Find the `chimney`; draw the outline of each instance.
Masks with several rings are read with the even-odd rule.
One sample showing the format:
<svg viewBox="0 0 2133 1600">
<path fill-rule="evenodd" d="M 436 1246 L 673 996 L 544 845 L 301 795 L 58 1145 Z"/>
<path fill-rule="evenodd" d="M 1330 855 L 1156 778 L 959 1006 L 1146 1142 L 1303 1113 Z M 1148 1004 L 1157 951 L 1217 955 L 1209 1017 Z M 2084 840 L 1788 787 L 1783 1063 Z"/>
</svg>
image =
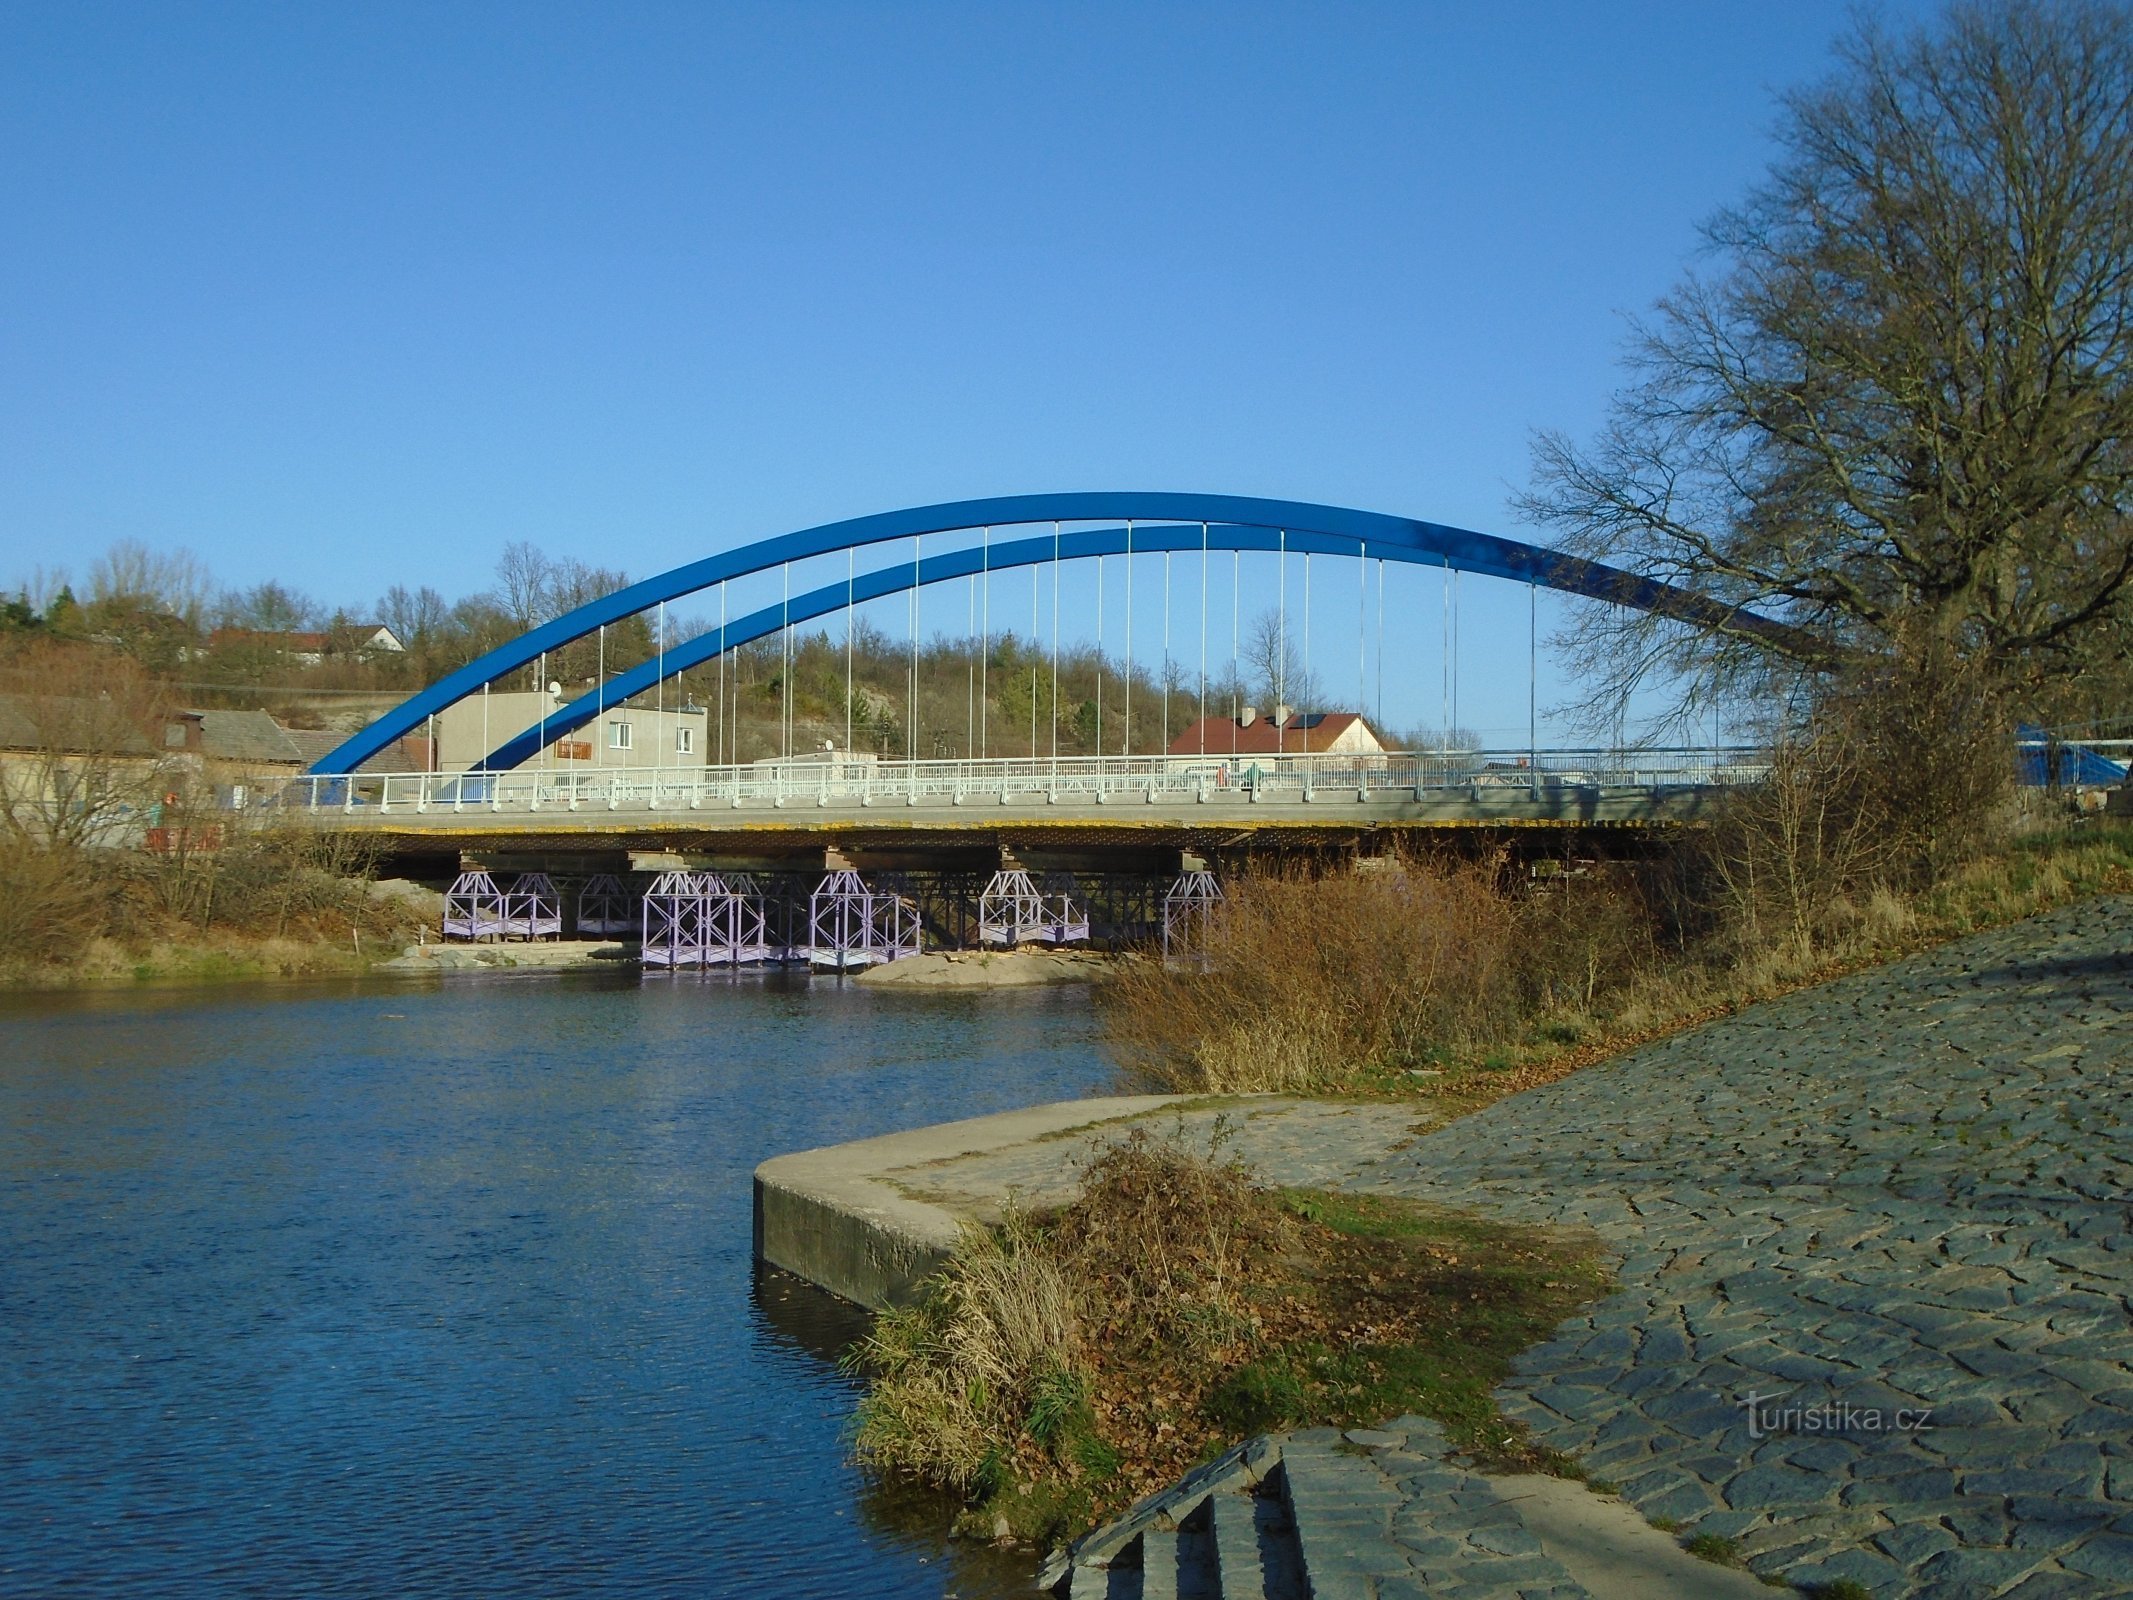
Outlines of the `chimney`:
<svg viewBox="0 0 2133 1600">
<path fill-rule="evenodd" d="M 1292 714 L 1292 708 L 1284 704 L 1277 704 L 1273 711 L 1273 720 L 1278 725 L 1284 725 L 1289 722 Z"/>
<path fill-rule="evenodd" d="M 1240 728 L 1252 726 L 1259 716 L 1256 706 L 1246 705 L 1242 709 L 1239 721 Z"/>
</svg>

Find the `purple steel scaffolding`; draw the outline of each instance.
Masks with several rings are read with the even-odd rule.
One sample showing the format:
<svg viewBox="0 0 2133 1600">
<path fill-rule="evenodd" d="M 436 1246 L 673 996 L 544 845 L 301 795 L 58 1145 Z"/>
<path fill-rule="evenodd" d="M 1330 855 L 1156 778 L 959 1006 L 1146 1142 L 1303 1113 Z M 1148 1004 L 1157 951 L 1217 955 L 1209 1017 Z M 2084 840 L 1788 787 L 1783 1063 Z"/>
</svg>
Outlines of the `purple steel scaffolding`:
<svg viewBox="0 0 2133 1600">
<path fill-rule="evenodd" d="M 774 901 L 756 877 L 747 873 L 723 874 L 726 886 L 735 903 L 726 913 L 731 917 L 726 945 L 736 965 L 775 964 L 799 960 L 789 930 L 789 908 L 782 897 Z"/>
<path fill-rule="evenodd" d="M 1204 943 L 1208 925 L 1215 911 L 1223 902 L 1223 895 L 1212 873 L 1204 870 L 1183 872 L 1171 885 L 1163 900 L 1162 943 L 1165 957 L 1199 951 Z"/>
<path fill-rule="evenodd" d="M 997 870 L 979 896 L 979 944 L 1012 947 L 1048 937 L 1053 921 L 1047 913 L 1046 899 L 1025 869 Z"/>
<path fill-rule="evenodd" d="M 676 870 L 658 874 L 646 892 L 642 907 L 642 962 L 648 967 L 702 967 L 709 961 L 708 942 L 711 900 L 726 894 L 726 887 L 716 874 Z"/>
<path fill-rule="evenodd" d="M 811 966 L 838 971 L 856 970 L 918 953 L 919 925 L 917 911 L 899 896 L 872 892 L 857 872 L 845 868 L 827 874 L 810 898 L 806 958 Z"/>
<path fill-rule="evenodd" d="M 600 874 L 591 877 L 580 887 L 576 902 L 575 930 L 581 936 L 610 936 L 640 932 L 640 918 L 635 896 L 618 878 L 610 874 Z"/>
<path fill-rule="evenodd" d="M 519 875 L 502 897 L 505 938 L 531 940 L 560 936 L 562 923 L 560 898 L 548 874 L 534 872 Z"/>
<path fill-rule="evenodd" d="M 1068 873 L 1050 873 L 1043 879 L 1044 903 L 1048 920 L 1044 938 L 1054 946 L 1075 942 L 1085 942 L 1091 937 L 1091 919 L 1088 905 L 1080 898 L 1074 878 Z"/>
<path fill-rule="evenodd" d="M 490 938 L 501 938 L 505 932 L 505 913 L 504 896 L 487 872 L 473 871 L 460 874 L 446 894 L 441 930 L 445 938 L 475 941 Z"/>
<path fill-rule="evenodd" d="M 729 880 L 710 872 L 672 871 L 657 877 L 644 897 L 641 956 L 646 966 L 668 968 L 755 965 L 778 959 L 778 952 L 767 933 L 764 900 L 745 876 Z"/>
<path fill-rule="evenodd" d="M 763 898 L 745 877 L 726 878 L 725 892 L 712 898 L 708 905 L 707 948 L 719 965 L 760 965 L 777 959 L 779 954 L 770 941 Z"/>
</svg>

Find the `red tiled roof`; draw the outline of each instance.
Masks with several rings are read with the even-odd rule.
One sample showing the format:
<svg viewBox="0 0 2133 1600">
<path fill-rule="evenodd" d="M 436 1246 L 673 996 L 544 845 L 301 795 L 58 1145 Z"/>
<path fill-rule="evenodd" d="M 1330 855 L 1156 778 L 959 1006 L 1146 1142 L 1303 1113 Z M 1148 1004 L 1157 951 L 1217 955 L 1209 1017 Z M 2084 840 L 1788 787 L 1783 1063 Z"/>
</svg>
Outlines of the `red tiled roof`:
<svg viewBox="0 0 2133 1600">
<path fill-rule="evenodd" d="M 1282 725 L 1266 717 L 1257 717 L 1247 726 L 1230 717 L 1209 717 L 1187 727 L 1169 746 L 1169 755 L 1252 755 L 1325 751 L 1361 717 L 1355 713 L 1297 713 Z"/>
</svg>

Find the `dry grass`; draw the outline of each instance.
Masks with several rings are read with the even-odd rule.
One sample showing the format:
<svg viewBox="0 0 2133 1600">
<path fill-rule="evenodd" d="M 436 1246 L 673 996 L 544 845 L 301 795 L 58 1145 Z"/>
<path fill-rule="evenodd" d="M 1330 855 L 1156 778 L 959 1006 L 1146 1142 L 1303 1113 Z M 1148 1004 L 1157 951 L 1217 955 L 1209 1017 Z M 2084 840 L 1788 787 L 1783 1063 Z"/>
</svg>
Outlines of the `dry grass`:
<svg viewBox="0 0 2133 1600">
<path fill-rule="evenodd" d="M 1500 854 L 1480 859 L 1416 855 L 1361 871 L 1315 873 L 1293 868 L 1243 878 L 1207 929 L 1204 966 L 1184 967 L 1145 961 L 1129 965 L 1102 991 L 1109 1039 L 1127 1068 L 1169 1088 L 1198 1092 L 1343 1091 L 1356 1088 L 1359 1073 L 1375 1078 L 1434 1069 L 1449 1059 L 1496 1047 L 1531 1017 L 1588 1011 L 1652 964 L 1657 923 L 1644 888 L 1627 868 L 1552 880 L 1542 890 L 1527 887 Z"/>
<path fill-rule="evenodd" d="M 862 1460 L 960 1491 L 972 1505 L 965 1525 L 989 1534 L 998 1518 L 1033 1540 L 1068 1537 L 1251 1432 L 1318 1422 L 1358 1425 L 1417 1410 L 1442 1420 L 1462 1446 L 1511 1465 L 1558 1467 L 1498 1416 L 1489 1397 L 1515 1355 L 1600 1291 L 1604 1280 L 1593 1245 L 1388 1201 L 1260 1189 L 1215 1146 L 1202 1152 L 1137 1131 L 1089 1161 L 1079 1198 L 1047 1218 L 1013 1217 L 995 1234 L 972 1230 L 920 1306 L 885 1315 L 850 1360 L 871 1376 L 854 1437 Z"/>
<path fill-rule="evenodd" d="M 2100 820 L 2039 830 L 1956 862 L 1915 888 L 1872 874 L 1830 873 L 1809 902 L 1780 897 L 1781 916 L 1744 905 L 1712 856 L 1740 844 L 1705 834 L 1685 839 L 1674 857 L 1567 879 L 1529 878 L 1494 862 L 1411 861 L 1399 872 L 1280 873 L 1241 879 L 1208 934 L 1206 969 L 1129 964 L 1099 995 L 1113 1051 L 1137 1078 L 1182 1091 L 1428 1095 L 1444 1111 L 1464 1110 L 1764 999 L 2101 892 L 2133 892 L 2133 826 Z"/>
<path fill-rule="evenodd" d="M 282 829 L 242 835 L 219 848 L 157 853 L 0 842 L 0 982 L 29 987 L 100 981 L 312 973 L 360 969 L 369 958 L 392 953 L 415 936 L 417 920 L 406 904 L 367 893 L 368 856 L 337 839 Z"/>
</svg>

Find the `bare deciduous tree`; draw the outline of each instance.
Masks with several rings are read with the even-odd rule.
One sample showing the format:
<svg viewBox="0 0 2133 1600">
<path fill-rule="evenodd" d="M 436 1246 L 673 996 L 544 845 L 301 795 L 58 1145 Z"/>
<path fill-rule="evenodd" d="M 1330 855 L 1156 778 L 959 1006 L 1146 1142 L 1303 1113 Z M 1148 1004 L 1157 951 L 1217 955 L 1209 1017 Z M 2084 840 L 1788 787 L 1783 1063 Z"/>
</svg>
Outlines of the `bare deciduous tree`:
<svg viewBox="0 0 2133 1600">
<path fill-rule="evenodd" d="M 132 660 L 81 644 L 37 640 L 10 652 L 0 664 L 0 832 L 22 846 L 70 849 L 121 841 L 137 815 L 155 803 L 162 781 L 164 707 L 160 690 Z"/>
<path fill-rule="evenodd" d="M 2133 531 L 2133 13 L 2100 0 L 1955 7 L 1937 29 L 1895 38 L 1865 23 L 1840 44 L 1836 76 L 1785 98 L 1778 159 L 1762 186 L 1705 228 L 1716 266 L 1686 279 L 1636 332 L 1630 360 L 1637 377 L 1590 448 L 1544 434 L 1525 510 L 1574 549 L 1804 627 L 1819 643 L 1805 665 L 1877 661 L 1905 652 L 1981 664 L 1990 680 L 2037 695 L 2100 663 L 2126 660 Z M 1576 648 L 1609 651 L 1599 699 L 1616 704 L 1654 668 L 1768 676 L 1768 643 L 1615 613 L 1587 623 Z"/>
</svg>

